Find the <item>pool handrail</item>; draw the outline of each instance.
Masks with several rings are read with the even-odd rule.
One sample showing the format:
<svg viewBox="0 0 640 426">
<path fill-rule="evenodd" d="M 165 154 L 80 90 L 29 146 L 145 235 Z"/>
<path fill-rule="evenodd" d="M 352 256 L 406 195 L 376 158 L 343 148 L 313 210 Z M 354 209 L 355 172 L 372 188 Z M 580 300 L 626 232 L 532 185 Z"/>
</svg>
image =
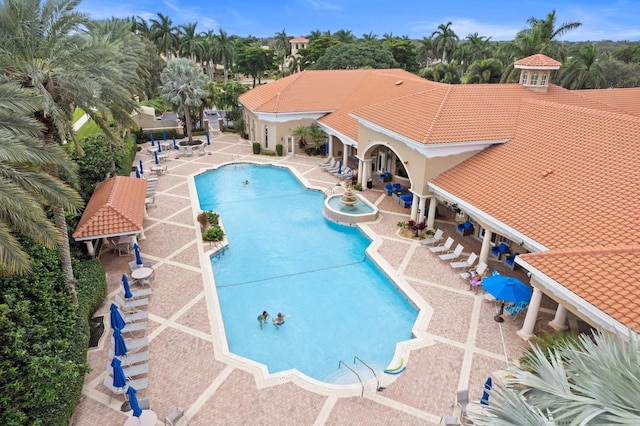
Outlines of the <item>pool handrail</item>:
<svg viewBox="0 0 640 426">
<path fill-rule="evenodd" d="M 341 360 L 339 362 L 339 369 L 341 364 L 348 368 L 348 369 L 356 375 L 360 383 L 362 388 L 361 393 L 361 397 L 363 397 L 364 391 L 364 385 L 360 377 L 356 371 L 354 370 Z"/>
<path fill-rule="evenodd" d="M 371 367 L 360 358 L 356 355 L 355 357 L 354 355 L 354 365 L 356 362 L 356 360 L 358 360 L 369 369 L 372 373 L 377 382 L 376 389 L 376 393 L 380 390 L 379 381 L 375 372 L 373 368 Z"/>
</svg>

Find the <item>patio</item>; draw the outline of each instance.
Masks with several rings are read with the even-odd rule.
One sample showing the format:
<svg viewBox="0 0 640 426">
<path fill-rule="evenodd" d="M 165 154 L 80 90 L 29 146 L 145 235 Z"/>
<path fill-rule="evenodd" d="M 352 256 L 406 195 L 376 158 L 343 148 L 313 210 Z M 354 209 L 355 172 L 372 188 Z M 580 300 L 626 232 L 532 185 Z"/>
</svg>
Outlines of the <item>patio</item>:
<svg viewBox="0 0 640 426">
<path fill-rule="evenodd" d="M 253 368 L 220 352 L 217 305 L 211 295 L 205 251 L 210 247 L 201 241 L 188 176 L 217 164 L 239 161 L 251 161 L 291 167 L 311 185 L 320 188 L 335 187 L 340 180 L 317 166 L 321 158 L 302 155 L 279 157 L 253 155 L 251 144 L 235 135 L 213 132 L 207 151 L 210 155 L 175 158 L 171 155 L 166 163 L 167 171 L 159 177 L 155 197 L 156 208 L 150 209 L 144 221 L 145 239 L 138 242 L 144 259 L 153 261 L 155 278 L 148 308 L 149 322 L 146 335 L 149 340 L 149 387 L 138 395 L 150 400 L 150 408 L 158 414 L 159 425 L 175 406 L 182 408 L 191 425 L 273 424 L 284 420 L 293 424 L 373 424 L 383 419 L 388 423 L 408 425 L 434 425 L 440 423 L 442 416 L 458 415 L 455 405 L 457 389 L 469 389 L 471 401 L 480 399 L 486 377 L 517 361 L 525 344 L 516 334 L 524 318 L 522 313 L 515 318 L 505 315 L 504 324 L 492 320 L 499 307 L 468 289 L 468 283 L 453 269 L 417 242 L 396 236 L 397 222 L 408 220 L 410 212 L 387 195 L 382 183 L 374 179 L 373 189 L 361 193 L 379 208 L 381 220 L 363 226 L 379 238 L 372 249 L 380 256 L 390 276 L 400 276 L 432 307 L 425 325 L 420 331 L 429 343 L 412 349 L 405 359 L 406 370 L 400 375 L 383 375 L 385 389 L 378 393 L 369 382 L 362 399 L 357 385 L 355 393 L 315 385 L 284 375 L 275 375 L 265 379 Z M 131 413 L 121 413 L 122 396 L 111 398 L 109 390 L 102 384 L 111 347 L 109 325 L 105 324 L 105 332 L 96 348 L 89 351 L 88 360 L 93 370 L 87 374 L 80 402 L 71 421 L 72 426 L 123 425 Z M 107 315 L 115 294 L 121 293 L 121 274 L 129 270 L 128 263 L 132 258 L 108 252 L 101 256 L 107 275 L 107 296 L 96 316 Z M 481 241 L 456 233 L 453 213 L 439 205 L 440 216 L 435 225 L 465 247 L 464 254 L 479 253 Z M 525 271 L 512 271 L 501 262 L 489 259 L 489 268 L 528 282 Z M 553 318 L 554 304 L 544 297 L 537 329 Z M 133 163 L 142 160 L 146 168 L 152 166 L 154 159 L 141 150 Z"/>
</svg>

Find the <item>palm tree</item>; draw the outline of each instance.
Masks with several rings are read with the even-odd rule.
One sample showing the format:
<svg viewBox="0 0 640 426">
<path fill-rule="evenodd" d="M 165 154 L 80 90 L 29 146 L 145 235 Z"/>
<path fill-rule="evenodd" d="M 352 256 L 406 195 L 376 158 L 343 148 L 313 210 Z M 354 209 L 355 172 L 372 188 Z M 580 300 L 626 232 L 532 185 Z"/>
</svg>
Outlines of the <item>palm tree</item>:
<svg viewBox="0 0 640 426">
<path fill-rule="evenodd" d="M 21 88 L 19 85 L 2 78 L 0 82 L 0 276 L 28 273 L 31 269 L 29 257 L 23 250 L 14 233 L 26 235 L 48 248 L 58 247 L 62 237 L 46 216 L 43 205 L 57 203 L 64 206 L 68 211 L 75 212 L 82 202 L 78 194 L 58 179 L 54 178 L 45 172 L 46 168 L 55 167 L 69 174 L 74 174 L 73 163 L 59 146 L 42 146 L 42 128 L 33 116 L 39 103 L 34 91 Z"/>
<path fill-rule="evenodd" d="M 466 84 L 480 84 L 499 83 L 502 75 L 502 64 L 497 59 L 486 59 L 473 62 L 468 68 Z"/>
<path fill-rule="evenodd" d="M 509 367 L 505 379 L 495 381 L 490 393 L 490 404 L 483 406 L 482 410 L 468 410 L 468 415 L 476 425 L 532 425 L 573 424 L 577 425 L 592 424 L 640 424 L 640 380 L 640 340 L 636 333 L 629 329 L 628 336 L 596 333 L 592 336 L 582 335 L 576 340 L 569 340 L 546 351 L 535 346 L 531 348 L 527 361 L 528 368 Z"/>
<path fill-rule="evenodd" d="M 185 58 L 179 58 L 170 62 L 162 73 L 161 78 L 162 84 L 159 89 L 162 98 L 178 108 L 183 110 L 189 143 L 192 142 L 191 122 L 190 107 L 198 107 L 202 103 L 202 99 L 207 96 L 206 85 L 207 81 L 204 75 L 198 68 L 196 63 Z"/>
<path fill-rule="evenodd" d="M 356 37 L 353 34 L 351 30 L 346 30 L 340 29 L 333 34 L 333 38 L 340 42 L 347 44 L 356 41 Z"/>
<path fill-rule="evenodd" d="M 89 37 L 81 32 L 81 28 L 89 23 L 85 17 L 74 10 L 78 0 L 47 0 L 42 4 L 37 0 L 5 0 L 0 6 L 0 73 L 24 87 L 32 88 L 38 95 L 39 103 L 35 116 L 43 128 L 42 141 L 45 146 L 60 144 L 65 140 L 76 140 L 70 121 L 72 109 L 79 106 L 95 120 L 102 121 L 115 101 L 124 106 L 124 100 L 115 98 L 123 93 L 118 79 L 123 76 L 116 67 L 117 47 L 109 44 L 107 39 Z M 77 302 L 65 214 L 65 205 L 54 201 L 51 205 L 56 227 L 61 236 L 60 254 L 66 292 Z M 46 170 L 54 177 L 59 177 L 61 170 L 53 165 Z"/>
<path fill-rule="evenodd" d="M 308 129 L 309 134 L 308 132 L 310 138 L 311 138 L 314 143 L 314 149 L 317 151 L 319 143 L 323 141 L 326 137 L 326 134 L 314 121 Z"/>
<path fill-rule="evenodd" d="M 134 16 L 131 20 L 132 24 L 132 31 L 141 36 L 147 38 L 151 41 L 151 29 L 148 24 L 146 20 L 138 16 Z"/>
<path fill-rule="evenodd" d="M 601 60 L 604 57 L 598 53 L 595 43 L 580 48 L 576 55 L 569 58 L 568 63 L 563 69 L 561 76 L 561 85 L 566 88 L 571 89 L 597 89 L 606 87 L 606 83 Z"/>
<path fill-rule="evenodd" d="M 436 56 L 435 51 L 433 38 L 429 37 L 424 37 L 419 41 L 419 45 L 416 51 L 418 61 L 421 67 L 425 68 L 429 67 L 432 61 L 434 56 Z"/>
<path fill-rule="evenodd" d="M 556 28 L 556 11 L 552 9 L 552 12 L 548 13 L 546 18 L 541 20 L 532 17 L 527 20 L 531 28 L 539 27 L 542 31 L 542 38 L 549 40 L 553 40 L 569 31 L 580 27 L 583 24 L 577 21 L 565 23 Z"/>
<path fill-rule="evenodd" d="M 318 39 L 323 36 L 323 34 L 319 29 L 317 30 L 311 31 L 311 32 L 308 37 L 306 37 L 309 41 L 311 43 L 313 41 Z"/>
<path fill-rule="evenodd" d="M 217 41 L 216 45 L 218 53 L 217 55 L 218 59 L 222 64 L 224 68 L 224 82 L 226 83 L 228 80 L 228 68 L 232 65 L 233 61 L 234 51 L 234 39 L 227 34 L 223 29 L 219 29 L 219 34 L 215 35 Z"/>
<path fill-rule="evenodd" d="M 158 19 L 150 19 L 151 24 L 150 29 L 151 39 L 156 45 L 159 51 L 164 53 L 165 60 L 169 61 L 177 51 L 179 46 L 178 28 L 172 25 L 172 21 L 169 17 L 165 16 L 161 13 L 157 13 Z"/>
<path fill-rule="evenodd" d="M 195 23 L 191 23 L 180 25 L 179 50 L 180 55 L 195 61 L 203 56 L 204 51 L 203 46 L 196 33 L 197 22 Z"/>
<path fill-rule="evenodd" d="M 300 147 L 303 148 L 306 146 L 307 142 L 306 143 L 306 138 L 309 137 L 309 127 L 301 125 L 297 127 L 293 130 L 292 134 L 298 141 Z"/>
<path fill-rule="evenodd" d="M 455 51 L 456 44 L 459 39 L 455 32 L 450 28 L 453 22 L 449 22 L 446 24 L 440 24 L 437 30 L 432 33 L 431 37 L 435 36 L 434 41 L 435 46 L 437 51 L 442 52 L 442 63 L 446 63 L 447 53 Z"/>
<path fill-rule="evenodd" d="M 205 66 L 210 80 L 214 80 L 217 61 L 216 57 L 217 53 L 216 42 L 215 36 L 212 30 L 208 30 L 203 36 L 201 41 L 202 47 L 202 55 L 201 59 Z"/>
<path fill-rule="evenodd" d="M 491 37 L 478 36 L 478 33 L 467 35 L 466 39 L 468 43 L 469 47 L 469 58 L 470 64 L 478 60 L 483 60 L 489 58 L 491 54 L 491 47 L 490 43 Z"/>
<path fill-rule="evenodd" d="M 290 36 L 286 35 L 286 30 L 284 29 L 280 32 L 275 33 L 275 47 L 276 51 L 280 52 L 281 58 L 281 71 L 284 72 L 285 68 L 285 61 L 290 52 L 290 42 L 289 44 Z"/>
<path fill-rule="evenodd" d="M 372 33 L 373 32 L 368 32 L 370 33 L 366 33 L 362 34 L 362 37 L 363 41 L 367 42 L 368 41 L 372 41 L 377 40 L 378 36 L 377 35 Z"/>
</svg>

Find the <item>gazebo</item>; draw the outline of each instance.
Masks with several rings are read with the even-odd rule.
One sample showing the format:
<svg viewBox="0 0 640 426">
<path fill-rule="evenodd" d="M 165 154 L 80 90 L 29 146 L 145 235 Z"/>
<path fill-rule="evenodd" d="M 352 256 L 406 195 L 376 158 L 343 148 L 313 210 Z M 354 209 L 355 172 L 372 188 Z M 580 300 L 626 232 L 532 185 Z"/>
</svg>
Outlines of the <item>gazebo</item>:
<svg viewBox="0 0 640 426">
<path fill-rule="evenodd" d="M 100 183 L 96 188 L 72 237 L 77 241 L 84 241 L 91 256 L 96 256 L 96 248 L 95 241 L 102 239 L 111 241 L 115 238 L 123 238 L 135 242 L 138 236 L 144 239 L 143 226 L 147 181 L 143 179 L 121 176 L 117 176 Z"/>
</svg>

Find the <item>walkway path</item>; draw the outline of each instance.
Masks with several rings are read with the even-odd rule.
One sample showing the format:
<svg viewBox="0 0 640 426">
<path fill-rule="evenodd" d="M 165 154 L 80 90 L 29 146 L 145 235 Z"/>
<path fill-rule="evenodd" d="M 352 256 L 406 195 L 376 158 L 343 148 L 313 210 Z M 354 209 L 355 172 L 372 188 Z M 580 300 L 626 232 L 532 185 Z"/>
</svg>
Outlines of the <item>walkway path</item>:
<svg viewBox="0 0 640 426">
<path fill-rule="evenodd" d="M 155 207 L 150 209 L 144 223 L 146 239 L 139 242 L 143 257 L 154 262 L 156 278 L 149 306 L 149 325 L 146 334 L 150 342 L 149 389 L 138 394 L 150 399 L 151 407 L 162 421 L 174 406 L 183 408 L 192 426 L 204 425 L 275 424 L 279 421 L 297 425 L 374 424 L 430 425 L 440 423 L 441 416 L 457 414 L 454 406 L 456 390 L 469 388 L 472 399 L 479 399 L 487 376 L 516 361 L 524 344 L 516 335 L 524 316 L 506 319 L 502 325 L 494 321 L 496 306 L 470 291 L 458 274 L 418 243 L 396 236 L 397 222 L 407 220 L 410 213 L 385 195 L 379 182 L 374 182 L 375 187 L 362 193 L 381 208 L 382 220 L 366 225 L 367 230 L 376 235 L 376 241 L 370 249 L 390 276 L 403 280 L 432 307 L 425 311 L 425 325 L 418 331 L 427 343 L 412 349 L 406 358 L 406 370 L 400 375 L 380 375 L 386 389 L 376 393 L 374 381 L 370 381 L 362 399 L 359 386 L 339 387 L 322 386 L 284 374 L 265 377 L 264 370 L 225 353 L 219 339 L 221 323 L 209 274 L 210 268 L 195 217 L 199 208 L 191 203 L 195 192 L 189 176 L 215 165 L 237 161 L 272 162 L 291 167 L 311 185 L 321 188 L 335 186 L 338 179 L 318 167 L 319 158 L 305 156 L 273 157 L 252 155 L 249 142 L 232 135 L 215 132 L 208 150 L 212 155 L 172 158 L 167 163 L 169 172 L 159 178 Z M 110 392 L 102 385 L 111 346 L 108 324 L 108 307 L 114 295 L 121 291 L 120 275 L 128 270 L 130 258 L 107 252 L 101 258 L 107 272 L 108 296 L 97 315 L 105 315 L 107 331 L 96 348 L 89 351 L 88 358 L 93 370 L 87 374 L 80 403 L 70 424 L 79 426 L 122 425 L 130 414 L 120 413 L 122 396 L 111 398 Z M 142 150 L 136 158 L 151 167 L 153 159 Z"/>
</svg>

